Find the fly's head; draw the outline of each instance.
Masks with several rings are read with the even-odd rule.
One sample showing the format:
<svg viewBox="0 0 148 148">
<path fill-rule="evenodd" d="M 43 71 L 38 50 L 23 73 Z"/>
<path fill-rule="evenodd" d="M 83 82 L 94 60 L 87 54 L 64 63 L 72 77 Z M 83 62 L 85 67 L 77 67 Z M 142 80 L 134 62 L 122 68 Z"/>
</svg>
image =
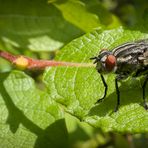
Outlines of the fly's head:
<svg viewBox="0 0 148 148">
<path fill-rule="evenodd" d="M 98 72 L 103 74 L 115 71 L 116 69 L 116 57 L 111 53 L 113 52 L 108 51 L 103 49 L 102 51 L 101 49 L 101 51 L 97 57 L 89 58 L 93 60 L 94 60 L 94 64 L 96 64 L 96 68 Z"/>
</svg>

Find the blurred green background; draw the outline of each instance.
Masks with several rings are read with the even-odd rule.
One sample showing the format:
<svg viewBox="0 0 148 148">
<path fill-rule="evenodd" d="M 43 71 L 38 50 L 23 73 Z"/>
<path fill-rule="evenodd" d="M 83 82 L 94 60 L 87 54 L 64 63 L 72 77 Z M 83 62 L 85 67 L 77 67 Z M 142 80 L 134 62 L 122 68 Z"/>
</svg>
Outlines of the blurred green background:
<svg viewBox="0 0 148 148">
<path fill-rule="evenodd" d="M 96 29 L 101 31 L 103 30 L 116 28 L 120 26 L 123 26 L 130 29 L 141 27 L 141 28 L 148 27 L 144 20 L 148 20 L 148 0 L 47 0 L 0 0 L 0 49 L 8 51 L 14 54 L 20 54 L 35 58 L 42 59 L 53 59 L 58 54 L 59 50 L 71 41 L 79 37 Z M 74 117 L 66 113 L 66 126 L 68 131 L 69 143 L 70 148 L 123 148 L 127 147 L 132 148 L 144 148 L 148 147 L 148 134 L 138 134 L 132 135 L 127 133 L 123 134 L 115 133 L 103 133 L 100 129 L 96 129 L 89 125 L 85 123 L 79 121 Z M 7 61 L 0 58 L 0 73 L 7 72 L 11 71 L 12 67 Z M 39 88 L 43 88 L 42 84 L 40 84 L 40 73 L 30 73 L 30 75 L 36 79 L 37 84 Z"/>
</svg>

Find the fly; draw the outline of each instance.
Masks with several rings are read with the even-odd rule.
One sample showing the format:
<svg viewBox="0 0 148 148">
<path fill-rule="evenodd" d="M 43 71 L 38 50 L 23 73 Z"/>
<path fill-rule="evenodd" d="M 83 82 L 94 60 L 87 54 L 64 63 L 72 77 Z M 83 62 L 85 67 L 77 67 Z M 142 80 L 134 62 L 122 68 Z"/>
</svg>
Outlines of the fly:
<svg viewBox="0 0 148 148">
<path fill-rule="evenodd" d="M 101 50 L 101 51 L 98 56 L 91 58 L 90 59 L 94 60 L 94 64 L 96 64 L 96 68 L 101 77 L 103 83 L 105 88 L 104 94 L 102 98 L 97 101 L 97 103 L 103 101 L 106 96 L 108 88 L 108 86 L 103 76 L 105 74 L 112 72 L 116 74 L 115 81 L 115 85 L 117 97 L 117 102 L 116 106 L 114 110 L 115 112 L 118 110 L 120 103 L 120 93 L 118 83 L 118 81 L 125 79 L 130 76 L 135 77 L 137 77 L 143 75 L 145 78 L 144 82 L 142 86 L 142 90 L 144 107 L 146 109 L 148 109 L 148 107 L 146 103 L 146 87 L 148 80 L 148 39 L 143 39 L 145 40 L 141 40 L 133 42 L 126 43 L 119 46 L 115 48 L 111 51 L 105 50 Z"/>
</svg>

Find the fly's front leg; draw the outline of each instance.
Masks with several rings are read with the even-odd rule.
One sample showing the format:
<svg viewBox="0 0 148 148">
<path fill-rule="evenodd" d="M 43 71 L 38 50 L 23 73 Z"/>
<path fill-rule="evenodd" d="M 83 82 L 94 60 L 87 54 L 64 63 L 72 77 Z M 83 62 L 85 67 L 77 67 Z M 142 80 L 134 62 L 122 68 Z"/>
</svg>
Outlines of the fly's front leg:
<svg viewBox="0 0 148 148">
<path fill-rule="evenodd" d="M 97 103 L 101 102 L 105 99 L 107 92 L 108 87 L 106 82 L 105 81 L 105 80 L 102 74 L 100 74 L 101 78 L 102 81 L 105 88 L 104 94 L 103 97 L 96 102 Z"/>
<path fill-rule="evenodd" d="M 117 97 L 117 103 L 114 110 L 115 112 L 119 110 L 118 109 L 120 104 L 120 93 L 118 83 L 119 80 L 121 80 L 125 79 L 129 76 L 126 74 L 120 74 L 122 75 L 117 75 L 115 79 L 115 85 Z"/>
<path fill-rule="evenodd" d="M 115 79 L 115 85 L 117 97 L 117 103 L 114 110 L 116 112 L 118 110 L 120 103 L 120 93 L 118 84 L 118 80 L 121 78 L 117 77 Z"/>
<path fill-rule="evenodd" d="M 148 75 L 147 75 L 142 87 L 143 91 L 143 97 L 144 107 L 147 111 L 148 107 L 146 103 L 146 98 L 145 94 L 146 90 L 146 86 L 148 81 Z"/>
</svg>

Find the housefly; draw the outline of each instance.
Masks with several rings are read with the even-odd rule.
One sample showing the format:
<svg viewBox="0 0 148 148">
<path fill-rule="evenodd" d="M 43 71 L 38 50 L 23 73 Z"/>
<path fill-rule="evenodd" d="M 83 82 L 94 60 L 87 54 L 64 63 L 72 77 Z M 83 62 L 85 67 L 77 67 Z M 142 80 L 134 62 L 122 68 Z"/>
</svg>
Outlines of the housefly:
<svg viewBox="0 0 148 148">
<path fill-rule="evenodd" d="M 103 101 L 103 100 L 106 96 L 108 88 L 108 86 L 103 76 L 105 74 L 112 72 L 116 74 L 115 81 L 115 85 L 117 97 L 117 103 L 114 111 L 117 111 L 119 107 L 120 103 L 120 93 L 118 83 L 118 81 L 125 79 L 130 76 L 135 77 L 141 76 L 142 75 L 145 77 L 144 82 L 142 85 L 142 89 L 144 108 L 147 109 L 148 109 L 148 107 L 146 103 L 146 87 L 148 80 L 148 39 L 143 39 L 145 40 L 141 40 L 133 42 L 129 42 L 121 45 L 115 48 L 111 51 L 105 50 L 106 49 L 101 50 L 101 51 L 98 56 L 90 58 L 90 59 L 94 60 L 94 64 L 96 64 L 96 68 L 101 77 L 103 83 L 105 88 L 104 94 L 102 98 L 97 101 L 97 103 Z"/>
</svg>

